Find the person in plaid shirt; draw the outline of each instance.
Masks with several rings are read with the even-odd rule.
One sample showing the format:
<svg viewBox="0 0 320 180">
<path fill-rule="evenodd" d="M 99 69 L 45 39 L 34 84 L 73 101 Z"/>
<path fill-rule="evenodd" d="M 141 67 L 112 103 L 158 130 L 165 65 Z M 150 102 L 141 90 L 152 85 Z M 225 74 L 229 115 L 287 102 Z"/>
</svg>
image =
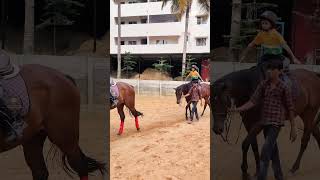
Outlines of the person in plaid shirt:
<svg viewBox="0 0 320 180">
<path fill-rule="evenodd" d="M 249 101 L 242 106 L 234 109 L 234 111 L 241 112 L 246 111 L 258 104 L 262 104 L 262 116 L 260 121 L 255 128 L 255 133 L 260 133 L 263 129 L 265 138 L 265 142 L 262 149 L 261 155 L 260 170 L 258 173 L 258 180 L 265 180 L 267 176 L 268 168 L 270 160 L 272 160 L 272 165 L 274 172 L 276 180 L 283 180 L 283 175 L 280 162 L 279 153 L 277 142 L 277 138 L 281 129 L 284 125 L 287 116 L 288 114 L 291 124 L 291 128 L 290 139 L 292 142 L 295 141 L 297 135 L 296 130 L 294 119 L 294 107 L 290 89 L 284 82 L 280 80 L 281 71 L 283 67 L 282 62 L 276 61 L 270 63 L 267 68 L 268 79 L 260 83 L 257 88 L 255 92 Z"/>
</svg>

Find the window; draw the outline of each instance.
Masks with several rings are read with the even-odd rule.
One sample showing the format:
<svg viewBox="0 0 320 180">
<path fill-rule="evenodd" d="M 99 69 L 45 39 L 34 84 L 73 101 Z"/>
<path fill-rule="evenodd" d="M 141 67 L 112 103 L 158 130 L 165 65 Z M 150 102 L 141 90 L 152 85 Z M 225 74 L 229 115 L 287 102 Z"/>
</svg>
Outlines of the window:
<svg viewBox="0 0 320 180">
<path fill-rule="evenodd" d="M 125 2 L 120 2 L 120 4 L 125 4 Z"/>
<path fill-rule="evenodd" d="M 143 24 L 147 23 L 147 19 L 141 19 L 141 23 Z"/>
<path fill-rule="evenodd" d="M 198 25 L 202 24 L 206 24 L 207 22 L 204 16 L 197 16 L 197 23 Z"/>
<path fill-rule="evenodd" d="M 137 22 L 135 21 L 130 21 L 129 24 L 137 24 Z"/>
<path fill-rule="evenodd" d="M 196 38 L 196 46 L 206 46 L 206 42 L 207 38 Z"/>
<path fill-rule="evenodd" d="M 166 44 L 169 43 L 165 40 L 156 40 L 156 44 Z"/>
<path fill-rule="evenodd" d="M 121 41 L 121 45 L 125 45 L 125 41 Z"/>
<path fill-rule="evenodd" d="M 123 22 L 122 20 L 121 24 L 125 24 L 124 20 Z"/>
<path fill-rule="evenodd" d="M 135 41 L 129 41 L 128 44 L 131 45 L 136 45 L 138 43 Z"/>
<path fill-rule="evenodd" d="M 146 39 L 141 39 L 141 44 L 147 44 L 147 39 L 145 38 Z"/>
</svg>

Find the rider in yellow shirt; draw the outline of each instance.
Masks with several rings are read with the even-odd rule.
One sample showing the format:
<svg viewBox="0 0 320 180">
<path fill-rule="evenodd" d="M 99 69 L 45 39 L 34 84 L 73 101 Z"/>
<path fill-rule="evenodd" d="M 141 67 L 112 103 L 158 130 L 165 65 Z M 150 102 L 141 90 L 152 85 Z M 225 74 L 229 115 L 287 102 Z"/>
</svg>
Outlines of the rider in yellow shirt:
<svg viewBox="0 0 320 180">
<path fill-rule="evenodd" d="M 254 40 L 250 43 L 244 52 L 241 58 L 240 63 L 244 60 L 245 56 L 248 52 L 248 51 L 256 46 L 262 46 L 262 56 L 259 62 L 258 61 L 258 66 L 262 68 L 263 75 L 264 75 L 266 79 L 266 72 L 265 66 L 272 60 L 280 60 L 283 64 L 284 70 L 288 71 L 290 62 L 286 62 L 283 53 L 283 48 L 288 53 L 292 61 L 297 64 L 301 64 L 301 62 L 297 59 L 288 45 L 280 33 L 276 29 L 276 24 L 278 17 L 274 12 L 270 11 L 266 11 L 260 16 L 261 22 L 260 20 L 261 31 L 257 35 Z M 286 84 L 290 85 L 291 84 L 288 76 L 284 73 L 282 77 Z"/>
<path fill-rule="evenodd" d="M 191 82 L 196 83 L 198 83 L 199 84 L 201 79 L 202 83 L 203 81 L 203 80 L 200 75 L 198 71 L 195 69 L 198 69 L 196 65 L 192 65 L 192 68 L 190 72 L 186 78 L 186 79 L 191 78 Z"/>
</svg>

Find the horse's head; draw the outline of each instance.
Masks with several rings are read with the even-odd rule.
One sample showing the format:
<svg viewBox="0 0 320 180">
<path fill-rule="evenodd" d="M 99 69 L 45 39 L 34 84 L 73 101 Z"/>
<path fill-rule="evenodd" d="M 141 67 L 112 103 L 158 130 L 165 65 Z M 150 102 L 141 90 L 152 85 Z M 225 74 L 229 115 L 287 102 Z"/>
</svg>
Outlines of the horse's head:
<svg viewBox="0 0 320 180">
<path fill-rule="evenodd" d="M 179 104 L 181 103 L 181 99 L 183 94 L 182 88 L 180 86 L 176 88 L 174 88 L 176 97 L 176 103 Z"/>
<path fill-rule="evenodd" d="M 223 133 L 226 119 L 227 118 L 228 110 L 231 107 L 232 103 L 231 93 L 232 83 L 230 82 L 225 81 L 223 82 L 219 82 L 212 85 L 211 90 L 211 94 L 212 94 L 210 98 L 211 104 L 213 108 L 212 107 L 213 123 L 213 131 L 217 134 L 219 135 Z"/>
</svg>

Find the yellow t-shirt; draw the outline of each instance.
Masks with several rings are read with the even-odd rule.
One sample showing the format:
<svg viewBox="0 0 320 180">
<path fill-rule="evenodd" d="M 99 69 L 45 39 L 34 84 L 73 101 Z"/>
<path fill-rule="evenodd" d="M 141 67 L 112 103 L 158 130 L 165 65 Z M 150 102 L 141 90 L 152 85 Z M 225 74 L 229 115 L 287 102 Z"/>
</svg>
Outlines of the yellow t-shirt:
<svg viewBox="0 0 320 180">
<path fill-rule="evenodd" d="M 193 79 L 198 79 L 200 76 L 198 72 L 196 71 L 190 71 L 189 75 L 187 75 Z"/>
<path fill-rule="evenodd" d="M 255 38 L 253 42 L 256 44 L 254 45 L 261 45 L 263 49 L 264 54 L 282 54 L 282 44 L 283 46 L 286 42 L 279 32 L 277 30 L 273 29 L 269 31 L 268 32 L 264 31 L 259 32 L 257 36 Z"/>
</svg>

